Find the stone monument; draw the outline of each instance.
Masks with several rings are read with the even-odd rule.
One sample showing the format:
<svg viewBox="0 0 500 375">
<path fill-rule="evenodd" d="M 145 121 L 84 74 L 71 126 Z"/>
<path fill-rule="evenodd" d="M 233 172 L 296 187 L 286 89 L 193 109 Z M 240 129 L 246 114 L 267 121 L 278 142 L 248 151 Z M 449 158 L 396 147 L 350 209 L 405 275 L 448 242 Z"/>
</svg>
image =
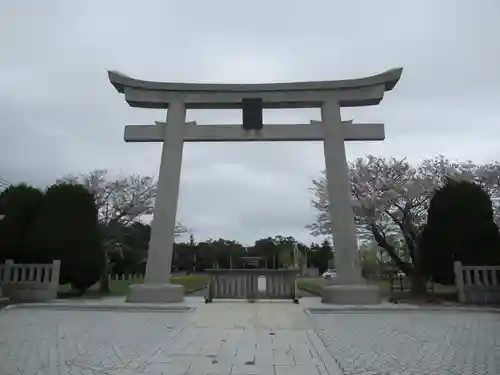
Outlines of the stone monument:
<svg viewBox="0 0 500 375">
<path fill-rule="evenodd" d="M 356 123 L 341 120 L 341 107 L 378 105 L 386 92 L 392 90 L 400 79 L 402 67 L 364 78 L 333 81 L 258 84 L 210 84 L 155 82 L 135 79 L 114 71 L 108 72 L 110 82 L 132 107 L 167 109 L 166 122 L 158 122 L 154 125 L 126 125 L 125 130 L 125 142 L 163 142 L 155 208 L 144 284 L 131 285 L 126 301 L 160 303 L 183 301 L 183 290 L 181 286 L 169 284 L 183 148 L 184 142 L 310 141 L 323 141 L 328 193 L 330 200 L 329 210 L 336 257 L 337 278 L 335 284 L 324 288 L 322 302 L 342 304 L 364 304 L 381 302 L 378 288 L 367 284 L 362 277 L 348 176 L 348 166 L 345 153 L 344 141 L 373 141 L 385 139 L 384 125 L 379 123 Z M 264 125 L 262 119 L 263 108 L 321 108 L 321 121 L 313 121 L 309 124 Z M 200 125 L 185 120 L 187 109 L 235 109 L 243 109 L 243 125 Z"/>
</svg>

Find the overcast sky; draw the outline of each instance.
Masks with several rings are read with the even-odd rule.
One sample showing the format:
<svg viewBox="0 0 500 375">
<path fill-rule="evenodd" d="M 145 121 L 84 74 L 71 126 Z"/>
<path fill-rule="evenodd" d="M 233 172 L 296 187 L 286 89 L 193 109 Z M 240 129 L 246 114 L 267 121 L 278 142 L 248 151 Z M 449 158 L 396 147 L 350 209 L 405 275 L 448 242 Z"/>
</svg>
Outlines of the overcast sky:
<svg viewBox="0 0 500 375">
<path fill-rule="evenodd" d="M 165 111 L 130 108 L 109 83 L 106 70 L 118 70 L 136 78 L 161 81 L 248 83 L 341 79 L 362 77 L 400 66 L 405 67 L 400 82 L 379 106 L 343 110 L 343 118 L 385 123 L 387 141 L 371 143 L 348 143 L 347 150 L 349 160 L 370 153 L 386 156 L 406 157 L 413 161 L 442 154 L 454 159 L 469 159 L 479 162 L 500 158 L 500 4 L 499 0 L 465 1 L 450 0 L 388 1 L 203 0 L 155 1 L 23 1 L 0 1 L 0 176 L 14 184 L 22 181 L 42 186 L 68 173 L 79 173 L 101 168 L 116 172 L 157 175 L 161 145 L 154 143 L 133 144 L 122 141 L 124 124 L 150 124 L 165 117 Z M 261 236 L 290 235 L 307 242 L 312 240 L 304 226 L 313 220 L 315 213 L 310 204 L 310 178 L 318 176 L 324 165 L 321 143 L 288 143 L 189 144 L 185 146 L 178 216 L 186 226 L 193 228 L 197 239 L 225 237 L 249 244 Z M 313 110 L 265 111 L 267 123 L 300 123 L 319 118 L 319 111 Z M 214 111 L 188 111 L 188 119 L 202 123 L 223 124 L 239 123 L 242 115 L 236 111 Z"/>
</svg>

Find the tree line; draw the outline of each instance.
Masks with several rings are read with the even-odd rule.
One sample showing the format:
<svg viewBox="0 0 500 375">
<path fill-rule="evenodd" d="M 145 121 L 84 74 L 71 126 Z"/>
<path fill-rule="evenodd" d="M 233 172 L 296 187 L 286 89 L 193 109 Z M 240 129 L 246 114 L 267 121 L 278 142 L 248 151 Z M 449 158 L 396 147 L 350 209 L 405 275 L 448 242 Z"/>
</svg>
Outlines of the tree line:
<svg viewBox="0 0 500 375">
<path fill-rule="evenodd" d="M 386 158 L 369 155 L 349 163 L 349 177 L 358 236 L 363 240 L 375 243 L 387 255 L 392 266 L 402 271 L 411 279 L 413 291 L 417 293 L 425 293 L 425 283 L 428 279 L 448 284 L 453 283 L 453 262 L 457 260 L 470 265 L 487 265 L 500 264 L 500 241 L 498 231 L 500 220 L 500 162 L 477 164 L 470 162 L 453 162 L 443 156 L 425 160 L 414 166 L 405 159 Z M 328 212 L 329 201 L 326 186 L 326 177 L 324 173 L 312 182 L 313 205 L 317 212 L 316 220 L 307 226 L 314 235 L 331 234 L 331 224 Z"/>
<path fill-rule="evenodd" d="M 410 278 L 415 292 L 422 292 L 426 280 L 447 283 L 453 283 L 452 263 L 456 260 L 472 265 L 500 264 L 500 240 L 497 232 L 500 219 L 500 163 L 476 164 L 469 162 L 453 162 L 441 156 L 423 161 L 415 166 L 403 159 L 369 156 L 350 162 L 349 174 L 355 219 L 361 244 L 360 253 L 365 274 L 387 266 L 399 269 Z M 72 283 L 76 288 L 84 289 L 98 281 L 102 291 L 109 291 L 109 273 L 143 273 L 144 269 L 151 227 L 143 221 L 144 216 L 152 213 L 156 194 L 156 181 L 151 177 L 135 175 L 112 176 L 104 170 L 97 170 L 83 175 L 66 177 L 44 190 L 25 185 L 11 186 L 0 193 L 0 215 L 6 215 L 0 222 L 0 261 L 11 258 L 18 262 L 48 262 L 55 258 L 62 261 L 61 281 Z M 250 247 L 228 239 L 214 239 L 198 242 L 191 236 L 190 241 L 175 243 L 172 266 L 175 271 L 200 272 L 208 268 L 236 268 L 242 266 L 241 256 L 257 256 L 262 258 L 264 267 L 277 268 L 297 265 L 318 268 L 321 272 L 334 265 L 335 248 L 327 241 L 305 245 L 291 237 L 278 236 L 259 239 Z M 318 213 L 315 222 L 307 226 L 313 235 L 331 235 L 325 174 L 312 182 L 313 205 Z M 176 235 L 188 232 L 180 222 L 176 229 Z"/>
<path fill-rule="evenodd" d="M 278 236 L 259 239 L 250 246 L 245 246 L 237 241 L 220 238 L 196 242 L 194 235 L 190 235 L 189 241 L 174 243 L 174 248 L 172 262 L 172 271 L 177 272 L 195 273 L 202 272 L 206 269 L 219 268 L 245 268 L 245 257 L 259 257 L 259 267 L 272 269 L 298 267 L 317 268 L 321 273 L 334 264 L 334 254 L 331 244 L 326 240 L 321 243 L 304 244 L 291 237 Z M 124 235 L 120 252 L 116 252 L 111 256 L 112 272 L 117 274 L 138 273 L 144 273 L 147 258 L 148 244 L 151 229 L 149 224 L 135 223 L 124 228 Z"/>
<path fill-rule="evenodd" d="M 10 258 L 19 263 L 48 263 L 55 259 L 61 259 L 61 283 L 69 283 L 76 289 L 83 291 L 98 282 L 102 291 L 109 291 L 109 274 L 144 273 L 146 264 L 151 227 L 141 219 L 145 216 L 152 213 L 156 191 L 156 181 L 152 178 L 135 175 L 112 177 L 104 170 L 97 170 L 85 175 L 65 177 L 43 190 L 24 184 L 11 186 L 0 193 L 0 214 L 5 215 L 0 222 L 0 263 Z M 172 271 L 201 272 L 208 268 L 237 268 L 245 266 L 241 257 L 261 257 L 261 267 L 278 268 L 297 266 L 318 268 L 321 273 L 334 263 L 332 247 L 328 241 L 307 246 L 291 237 L 278 236 L 259 239 L 251 246 L 244 246 L 237 241 L 222 239 L 197 242 L 192 234 L 189 241 L 174 244 Z M 186 232 L 186 228 L 178 222 L 176 229 L 176 236 Z"/>
<path fill-rule="evenodd" d="M 9 258 L 20 263 L 45 263 L 57 259 L 61 259 L 61 283 L 71 283 L 76 289 L 84 291 L 99 280 L 102 291 L 109 291 L 109 279 L 108 275 L 111 270 L 111 260 L 117 257 L 122 251 L 126 236 L 130 242 L 130 233 L 136 233 L 130 227 L 144 216 L 152 213 L 156 192 L 156 182 L 153 178 L 136 175 L 120 176 L 112 176 L 104 170 L 96 170 L 87 174 L 65 177 L 43 190 L 24 184 L 9 187 L 0 193 L 0 214 L 4 215 L 0 223 L 0 262 Z M 182 233 L 186 229 L 179 223 L 176 228 L 176 234 Z"/>
</svg>

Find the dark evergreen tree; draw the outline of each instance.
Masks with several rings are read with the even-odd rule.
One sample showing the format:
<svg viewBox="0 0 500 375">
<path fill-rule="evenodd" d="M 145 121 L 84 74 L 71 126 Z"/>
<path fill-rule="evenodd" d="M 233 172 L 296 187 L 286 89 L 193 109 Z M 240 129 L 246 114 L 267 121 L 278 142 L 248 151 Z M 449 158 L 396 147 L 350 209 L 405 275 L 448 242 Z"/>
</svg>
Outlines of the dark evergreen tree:
<svg viewBox="0 0 500 375">
<path fill-rule="evenodd" d="M 320 274 L 326 271 L 329 267 L 329 261 L 334 258 L 334 254 L 333 249 L 329 241 L 325 239 L 320 245 L 313 243 L 310 247 L 309 256 L 308 254 L 309 263 L 314 267 L 318 268 Z"/>
<path fill-rule="evenodd" d="M 472 182 L 448 179 L 443 187 L 435 191 L 429 205 L 427 223 L 421 233 L 419 241 L 419 249 L 422 271 L 435 282 L 446 284 L 454 284 L 453 262 L 457 260 L 466 265 L 487 265 L 500 264 L 500 235 L 499 230 L 493 219 L 492 201 L 486 192 L 478 185 Z"/>
<path fill-rule="evenodd" d="M 62 183 L 52 185 L 47 189 L 38 215 L 28 238 L 30 245 L 42 259 L 61 259 L 60 284 L 69 283 L 75 288 L 83 292 L 99 280 L 100 272 L 104 262 L 100 228 L 98 224 L 97 211 L 92 194 L 83 186 L 78 184 Z"/>
<path fill-rule="evenodd" d="M 5 216 L 0 222 L 0 262 L 4 262 L 7 259 L 12 259 L 16 262 L 21 263 L 34 263 L 38 261 L 34 255 L 26 242 L 26 237 L 32 226 L 43 199 L 43 194 L 39 189 L 23 184 L 11 186 L 0 193 L 0 214 Z"/>
</svg>

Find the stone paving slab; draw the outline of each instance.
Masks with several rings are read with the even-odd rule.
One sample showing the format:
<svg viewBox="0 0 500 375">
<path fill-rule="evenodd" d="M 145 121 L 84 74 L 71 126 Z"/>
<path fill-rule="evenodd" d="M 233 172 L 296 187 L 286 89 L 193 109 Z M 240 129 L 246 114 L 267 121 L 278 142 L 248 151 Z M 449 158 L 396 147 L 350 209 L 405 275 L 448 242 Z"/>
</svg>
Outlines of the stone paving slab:
<svg viewBox="0 0 500 375">
<path fill-rule="evenodd" d="M 373 313 L 369 314 L 356 312 L 335 314 L 312 314 L 311 318 L 318 334 L 331 354 L 337 361 L 345 374 L 368 375 L 396 375 L 401 374 L 420 375 L 429 374 L 442 375 L 446 374 L 453 375 L 493 375 L 500 374 L 500 315 L 493 313 L 442 310 L 438 311 L 398 312 Z"/>
<path fill-rule="evenodd" d="M 241 329 L 216 330 L 212 329 L 193 328 L 185 330 L 174 345 L 159 350 L 150 358 L 137 368 L 138 373 L 169 373 L 177 371 L 183 374 L 224 374 L 241 375 L 286 373 L 315 375 L 336 374 L 336 369 L 328 368 L 309 336 L 308 331 L 290 330 L 278 330 L 271 332 L 263 330 Z"/>
<path fill-rule="evenodd" d="M 300 305 L 293 304 L 291 301 L 275 300 L 268 301 L 257 301 L 254 303 L 249 303 L 222 301 L 218 301 L 210 304 L 200 304 L 196 306 L 196 314 L 193 314 L 189 326 L 202 328 L 207 327 L 223 329 L 224 328 L 247 328 L 268 330 L 271 329 L 283 329 L 306 330 L 310 328 L 311 324 L 307 316 Z"/>
<path fill-rule="evenodd" d="M 252 303 L 220 300 L 206 305 L 201 298 L 187 298 L 185 302 L 175 306 L 195 306 L 195 311 L 124 311 L 124 300 L 79 301 L 63 310 L 48 308 L 11 308 L 0 312 L 0 375 L 64 375 L 68 374 L 101 375 L 178 375 L 215 374 L 252 375 L 260 374 L 355 375 L 445 375 L 496 375 L 500 374 L 500 315 L 483 310 L 445 309 L 438 311 L 400 306 L 388 309 L 382 305 L 361 310 L 359 306 L 321 306 L 315 298 L 303 298 L 300 306 L 287 301 L 263 301 Z M 117 311 L 100 310 L 91 306 L 117 306 Z M 83 312 L 82 306 L 91 308 Z M 303 309 L 310 309 L 307 315 Z"/>
<path fill-rule="evenodd" d="M 162 312 L 82 311 L 79 307 L 67 310 L 27 308 L 11 308 L 0 313 L 0 375 L 24 374 L 51 375 L 81 374 L 92 375 L 106 374 L 111 375 L 153 375 L 166 374 L 170 375 L 229 374 L 235 375 L 280 374 L 338 375 L 338 368 L 311 327 L 309 319 L 300 307 L 289 301 L 272 301 L 251 303 L 219 302 L 211 304 L 199 304 L 194 312 Z"/>
<path fill-rule="evenodd" d="M 186 317 L 184 313 L 131 313 L 76 311 L 58 311 L 22 309 L 11 309 L 0 312 L 0 375 L 35 374 L 39 375 L 94 374 L 102 374 L 117 368 L 126 368 L 137 363 L 141 364 L 155 353 L 159 347 L 175 340 L 179 332 L 179 328 Z"/>
</svg>

